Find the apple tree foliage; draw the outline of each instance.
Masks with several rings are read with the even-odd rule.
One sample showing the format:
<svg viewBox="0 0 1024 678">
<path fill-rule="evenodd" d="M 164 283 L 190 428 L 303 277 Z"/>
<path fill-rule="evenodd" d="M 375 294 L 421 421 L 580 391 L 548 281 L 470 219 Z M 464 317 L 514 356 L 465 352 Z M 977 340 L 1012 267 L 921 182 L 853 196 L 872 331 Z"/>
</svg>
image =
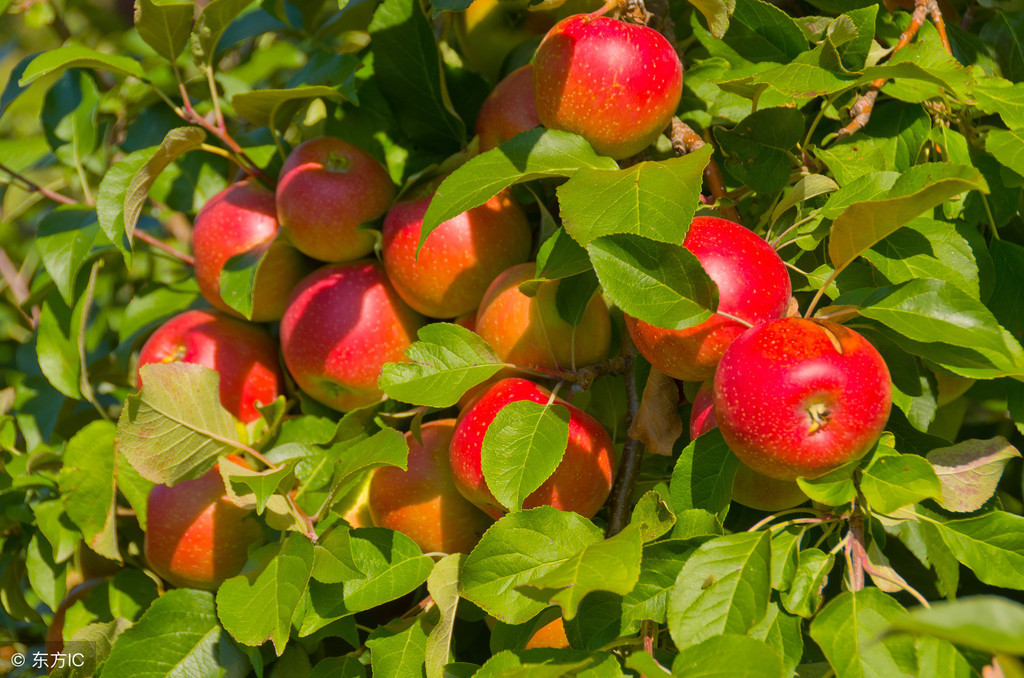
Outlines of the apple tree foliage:
<svg viewBox="0 0 1024 678">
<path fill-rule="evenodd" d="M 911 13 L 868 0 L 767 3 L 760 0 L 673 0 L 664 7 L 686 68 L 678 116 L 709 143 L 680 156 L 665 137 L 641 157 L 621 164 L 597 154 L 578 135 L 538 128 L 480 155 L 471 139 L 476 110 L 494 83 L 474 70 L 454 28 L 467 0 L 211 0 L 200 10 L 187 0 L 0 2 L 0 190 L 2 194 L 0 340 L 0 645 L 21 651 L 57 639 L 86 642 L 89 666 L 57 674 L 240 676 L 824 676 L 978 676 L 996 660 L 1010 676 L 1024 668 L 1024 510 L 1019 451 L 1024 412 L 1024 2 L 979 0 L 943 2 L 952 57 L 928 21 L 905 49 L 891 51 Z M 403 363 L 386 365 L 379 381 L 389 400 L 342 416 L 295 391 L 263 407 L 261 420 L 242 427 L 219 406 L 214 372 L 156 366 L 136 394 L 133 355 L 159 321 L 203 303 L 188 263 L 152 243 L 187 252 L 190 217 L 244 167 L 272 182 L 289 147 L 323 133 L 351 140 L 378 156 L 400 188 L 445 175 L 427 214 L 424 232 L 508 187 L 533 216 L 538 280 L 565 279 L 558 310 L 572 323 L 596 286 L 616 308 L 656 325 L 682 328 L 701 322 L 716 308 L 715 284 L 678 247 L 694 214 L 729 211 L 776 246 L 790 268 L 798 310 L 831 317 L 859 330 L 882 351 L 892 375 L 894 407 L 885 433 L 865 459 L 799 484 L 815 503 L 771 516 L 730 502 L 736 461 L 716 431 L 689 441 L 668 385 L 638 356 L 592 371 L 563 373 L 564 391 L 608 428 L 633 471 L 623 496 L 591 520 L 549 507 L 520 510 L 521 502 L 558 464 L 544 440 L 559 439 L 564 421 L 529 409 L 503 419 L 509 444 L 485 450 L 485 473 L 513 479 L 498 495 L 509 508 L 469 554 L 424 554 L 407 536 L 381 528 L 351 529 L 341 518 L 349 497 L 374 466 L 406 466 L 405 431 L 453 406 L 466 391 L 506 367 L 477 335 L 451 324 L 428 324 Z M 199 476 L 222 455 L 252 453 L 253 468 L 221 464 L 227 494 L 259 514 L 268 539 L 216 592 L 168 589 L 147 569 L 141 551 L 149 487 Z M 221 278 L 229 303 L 246 314 L 259 257 L 240 256 Z M 853 103 L 879 77 L 885 81 L 864 130 L 841 137 Z M 532 632 L 561 616 L 568 649 L 523 649 Z M 702 178 L 713 159 L 726 193 L 711 199 Z"/>
</svg>

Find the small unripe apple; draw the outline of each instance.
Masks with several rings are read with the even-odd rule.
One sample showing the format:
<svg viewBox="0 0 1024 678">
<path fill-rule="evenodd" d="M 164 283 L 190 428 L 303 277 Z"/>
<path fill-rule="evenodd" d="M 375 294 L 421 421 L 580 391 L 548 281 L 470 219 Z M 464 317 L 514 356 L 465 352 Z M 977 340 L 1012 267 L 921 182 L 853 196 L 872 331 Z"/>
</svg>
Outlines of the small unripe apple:
<svg viewBox="0 0 1024 678">
<path fill-rule="evenodd" d="M 404 352 L 415 339 L 416 332 L 423 323 L 422 317 L 406 305 L 395 291 L 378 261 L 363 260 L 323 267 L 302 281 L 293 293 L 281 323 L 281 349 L 287 367 L 297 383 L 312 398 L 335 409 L 346 411 L 369 405 L 381 399 L 383 394 L 376 384 L 384 363 L 404 361 Z"/>
<path fill-rule="evenodd" d="M 291 291 L 298 282 L 313 269 L 310 262 L 284 239 L 277 237 L 278 225 L 274 193 L 254 180 L 248 179 L 233 184 L 212 197 L 196 215 L 193 231 L 194 270 L 201 294 L 216 308 L 236 316 L 241 315 L 225 303 L 221 295 L 220 278 L 224 266 L 231 257 L 259 248 L 266 257 L 259 270 L 253 292 L 252 320 L 258 322 L 279 321 Z"/>
<path fill-rule="evenodd" d="M 527 40 L 540 38 L 554 23 L 555 19 L 546 13 L 528 11 L 530 0 L 474 0 L 466 10 L 456 14 L 455 32 L 464 58 L 471 68 L 494 81 L 499 78 L 503 62 L 510 53 Z"/>
<path fill-rule="evenodd" d="M 540 120 L 547 127 L 576 133 L 584 137 L 598 153 L 619 159 L 634 155 L 649 146 L 667 126 L 675 113 L 681 97 L 683 76 L 682 66 L 671 42 L 649 27 L 583 14 L 564 18 L 548 32 L 537 51 L 534 63 L 535 102 Z"/>
<path fill-rule="evenodd" d="M 786 311 L 791 295 L 791 283 L 785 264 L 771 246 L 760 237 L 739 224 L 715 217 L 695 217 L 692 222 L 682 245 L 696 257 L 718 289 L 719 297 L 718 310 L 744 320 L 752 324 L 781 317 Z M 674 378 L 689 381 L 701 381 L 711 378 L 721 357 L 731 342 L 746 330 L 746 326 L 716 313 L 703 323 L 681 330 L 660 328 L 627 315 L 625 321 L 636 348 L 656 368 Z"/>
<path fill-rule="evenodd" d="M 427 197 L 411 202 L 398 203 L 390 209 L 384 221 L 382 257 L 385 269 L 398 294 L 416 311 L 435 318 L 451 318 L 475 311 L 490 283 L 505 269 L 528 260 L 532 235 L 525 215 L 506 190 L 482 204 L 444 222 L 431 232 L 417 254 L 423 219 L 432 198 Z"/>
<path fill-rule="evenodd" d="M 395 194 L 395 188 L 387 171 L 374 157 L 355 145 L 337 138 L 322 137 L 309 140 L 295 147 L 283 165 L 276 193 L 277 215 L 291 242 L 302 252 L 320 261 L 339 262 L 355 260 L 372 252 L 376 242 L 376 234 L 364 225 L 377 219 L 386 212 Z"/>
<path fill-rule="evenodd" d="M 887 424 L 891 403 L 891 381 L 889 371 L 879 352 L 862 335 L 844 326 L 827 321 L 792 317 L 761 323 L 737 338 L 725 352 L 714 379 L 714 409 L 718 425 L 728 446 L 740 460 L 755 471 L 782 480 L 819 476 L 845 463 L 859 459 L 869 451 Z"/>
<path fill-rule="evenodd" d="M 535 491 L 526 497 L 523 503 L 524 510 L 546 504 L 562 510 L 573 511 L 589 518 L 596 514 L 609 495 L 616 469 L 616 454 L 609 434 L 594 418 L 561 399 L 554 400 L 569 410 L 569 437 L 566 450 L 561 462 L 551 476 Z M 550 392 L 525 379 L 509 378 L 496 383 L 468 409 L 459 418 L 450 447 L 452 473 L 457 487 L 463 496 L 494 518 L 499 518 L 506 512 L 489 489 L 484 478 L 481 463 L 481 455 L 484 436 L 500 410 L 510 403 L 524 400 L 544 404 L 550 401 Z"/>
<path fill-rule="evenodd" d="M 284 375 L 279 363 L 277 343 L 263 327 L 213 311 L 191 310 L 178 315 L 169 320 L 154 332 L 143 346 L 138 359 L 138 369 L 147 364 L 180 361 L 201 365 L 217 371 L 219 375 L 219 394 L 222 405 L 234 416 L 244 423 L 255 421 L 260 416 L 255 404 L 269 404 L 284 391 Z M 137 377 L 140 389 L 142 385 L 140 373 Z"/>
<path fill-rule="evenodd" d="M 498 146 L 521 133 L 541 125 L 534 100 L 533 73 L 533 64 L 528 64 L 517 69 L 502 79 L 487 97 L 481 107 L 475 125 L 475 132 L 479 139 L 480 152 L 484 152 Z"/>
<path fill-rule="evenodd" d="M 556 294 L 560 281 L 548 281 L 540 284 L 534 297 L 530 297 L 519 290 L 519 285 L 534 278 L 536 264 L 524 263 L 510 268 L 497 277 L 484 294 L 476 318 L 476 331 L 495 351 L 502 360 L 523 366 L 553 369 L 573 369 L 596 363 L 607 357 L 611 341 L 611 325 L 607 307 L 599 294 L 595 293 L 587 305 L 580 322 L 575 328 L 560 316 L 556 303 Z"/>
<path fill-rule="evenodd" d="M 147 527 L 144 543 L 145 557 L 154 571 L 175 586 L 214 590 L 226 579 L 239 573 L 246 562 L 249 547 L 262 538 L 262 531 L 252 512 L 232 504 L 226 496 L 223 479 L 216 466 L 199 478 L 178 483 L 173 486 L 155 485 L 150 492 L 147 505 Z"/>
<path fill-rule="evenodd" d="M 490 518 L 460 494 L 452 477 L 449 448 L 455 428 L 455 419 L 428 422 L 420 428 L 421 442 L 417 442 L 411 433 L 406 434 L 409 450 L 407 471 L 394 467 L 381 467 L 374 471 L 369 485 L 368 504 L 373 524 L 402 532 L 411 538 L 424 552 L 469 553 L 492 522 Z"/>
<path fill-rule="evenodd" d="M 773 512 L 792 508 L 809 500 L 796 482 L 780 480 L 758 473 L 740 462 L 735 472 L 732 489 L 732 500 L 742 505 L 759 510 Z M 717 426 L 713 404 L 713 385 L 711 380 L 703 383 L 694 398 L 690 421 L 690 438 L 694 439 Z"/>
</svg>

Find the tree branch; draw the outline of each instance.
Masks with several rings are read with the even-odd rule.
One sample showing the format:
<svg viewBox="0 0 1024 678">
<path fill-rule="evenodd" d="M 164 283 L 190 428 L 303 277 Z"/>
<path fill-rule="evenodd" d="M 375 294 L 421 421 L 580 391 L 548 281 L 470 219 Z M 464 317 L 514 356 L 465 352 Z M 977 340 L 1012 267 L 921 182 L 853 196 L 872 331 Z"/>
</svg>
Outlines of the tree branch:
<svg viewBox="0 0 1024 678">
<path fill-rule="evenodd" d="M 142 231 L 136 231 L 133 236 L 151 246 L 167 253 L 190 267 L 194 267 L 194 257 L 179 251 L 173 248 L 156 238 Z"/>
<path fill-rule="evenodd" d="M 702 137 L 686 124 L 674 116 L 665 132 L 672 144 L 673 149 L 678 157 L 695 151 L 710 143 L 707 139 Z M 717 200 L 728 200 L 728 194 L 721 171 L 713 156 L 704 171 L 704 176 L 713 197 Z M 728 205 L 723 205 L 718 208 L 724 217 L 730 220 L 739 222 L 739 215 L 734 206 Z"/>
<path fill-rule="evenodd" d="M 610 516 L 606 536 L 611 537 L 618 533 L 628 525 L 630 518 L 631 500 L 636 484 L 642 460 L 642 449 L 638 441 L 627 434 L 639 408 L 639 398 L 637 393 L 631 356 L 633 349 L 630 344 L 629 365 L 625 375 L 627 402 L 626 427 L 627 435 L 617 476 L 612 488 L 609 500 Z"/>
</svg>

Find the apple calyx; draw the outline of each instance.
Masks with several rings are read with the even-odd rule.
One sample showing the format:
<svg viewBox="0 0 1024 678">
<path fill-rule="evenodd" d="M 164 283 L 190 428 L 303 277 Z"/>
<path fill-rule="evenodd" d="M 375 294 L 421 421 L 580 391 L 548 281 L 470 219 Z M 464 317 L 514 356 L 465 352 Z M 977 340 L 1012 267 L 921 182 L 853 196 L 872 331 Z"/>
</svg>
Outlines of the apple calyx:
<svg viewBox="0 0 1024 678">
<path fill-rule="evenodd" d="M 826 427 L 829 423 L 832 412 L 828 405 L 823 402 L 816 402 L 805 409 L 811 422 L 808 433 L 813 434 Z"/>
<path fill-rule="evenodd" d="M 352 164 L 349 158 L 344 154 L 333 151 L 329 151 L 324 167 L 329 171 L 334 172 L 339 172 L 343 173 L 348 171 Z"/>
</svg>

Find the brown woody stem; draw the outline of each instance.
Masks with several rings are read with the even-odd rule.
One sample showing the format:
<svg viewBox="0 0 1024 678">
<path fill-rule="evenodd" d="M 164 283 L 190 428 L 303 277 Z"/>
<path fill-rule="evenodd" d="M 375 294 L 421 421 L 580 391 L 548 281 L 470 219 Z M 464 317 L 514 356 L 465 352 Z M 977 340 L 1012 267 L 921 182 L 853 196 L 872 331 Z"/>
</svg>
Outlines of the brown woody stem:
<svg viewBox="0 0 1024 678">
<path fill-rule="evenodd" d="M 165 243 L 147 233 L 140 231 L 135 231 L 133 237 L 146 243 L 151 246 L 168 254 L 189 266 L 194 266 L 194 257 L 179 251 L 171 247 Z"/>
<path fill-rule="evenodd" d="M 677 156 L 681 156 L 695 151 L 710 143 L 707 138 L 703 138 L 689 126 L 674 116 L 665 132 L 672 144 L 673 149 Z M 711 157 L 704 171 L 704 175 L 712 195 L 717 201 L 728 199 L 728 194 L 721 171 L 713 157 Z M 723 205 L 718 208 L 723 216 L 730 220 L 739 222 L 739 215 L 734 206 L 728 205 Z"/>
<path fill-rule="evenodd" d="M 627 435 L 617 476 L 612 488 L 609 500 L 609 523 L 606 533 L 606 537 L 611 537 L 618 533 L 628 525 L 630 518 L 631 499 L 638 478 L 642 460 L 642 451 L 639 441 L 629 436 L 628 431 L 639 409 L 639 399 L 634 378 L 633 366 L 631 359 L 625 375 L 627 402 L 626 427 Z"/>
<path fill-rule="evenodd" d="M 28 190 L 33 192 L 37 192 L 44 197 L 59 203 L 69 205 L 73 205 L 80 204 L 76 200 L 35 183 L 17 172 L 0 163 L 0 170 L 8 174 L 15 180 L 19 182 Z"/>
</svg>

